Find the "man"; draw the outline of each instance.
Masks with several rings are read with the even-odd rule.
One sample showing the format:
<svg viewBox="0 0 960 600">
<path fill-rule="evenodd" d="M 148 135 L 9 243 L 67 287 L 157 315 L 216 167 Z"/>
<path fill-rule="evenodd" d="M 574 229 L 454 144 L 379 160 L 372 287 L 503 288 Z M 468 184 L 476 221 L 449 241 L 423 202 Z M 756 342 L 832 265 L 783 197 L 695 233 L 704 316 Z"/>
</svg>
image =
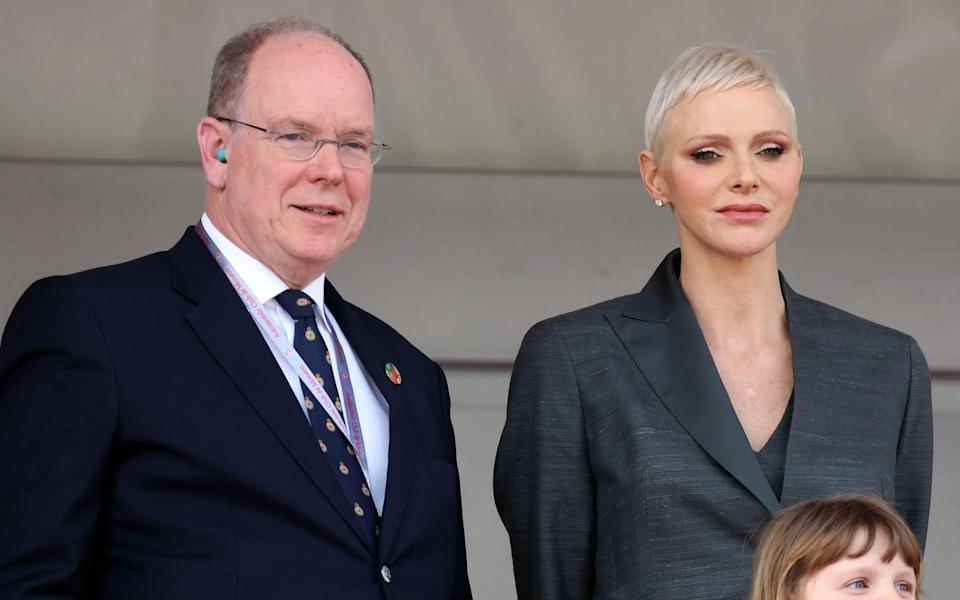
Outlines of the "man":
<svg viewBox="0 0 960 600">
<path fill-rule="evenodd" d="M 362 231 L 369 203 L 373 165 L 383 147 L 375 143 L 373 85 L 362 59 L 340 38 L 312 22 L 285 20 L 258 25 L 232 39 L 220 52 L 214 68 L 208 111 L 196 130 L 207 185 L 206 212 L 172 249 L 123 264 L 37 282 L 25 293 L 10 318 L 0 348 L 0 455 L 4 464 L 0 487 L 0 598 L 352 598 L 469 599 L 459 485 L 447 387 L 442 371 L 386 324 L 345 301 L 325 277 L 326 270 Z"/>
</svg>

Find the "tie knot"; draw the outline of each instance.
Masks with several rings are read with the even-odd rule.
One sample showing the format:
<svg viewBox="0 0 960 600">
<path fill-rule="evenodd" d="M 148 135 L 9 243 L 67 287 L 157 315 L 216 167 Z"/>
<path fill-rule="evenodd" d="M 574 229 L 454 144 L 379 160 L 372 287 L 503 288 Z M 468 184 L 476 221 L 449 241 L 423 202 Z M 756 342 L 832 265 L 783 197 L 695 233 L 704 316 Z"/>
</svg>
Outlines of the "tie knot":
<svg viewBox="0 0 960 600">
<path fill-rule="evenodd" d="M 315 303 L 312 298 L 300 290 L 289 289 L 275 296 L 280 305 L 290 316 L 296 320 L 307 318 L 315 318 L 314 305 Z"/>
</svg>

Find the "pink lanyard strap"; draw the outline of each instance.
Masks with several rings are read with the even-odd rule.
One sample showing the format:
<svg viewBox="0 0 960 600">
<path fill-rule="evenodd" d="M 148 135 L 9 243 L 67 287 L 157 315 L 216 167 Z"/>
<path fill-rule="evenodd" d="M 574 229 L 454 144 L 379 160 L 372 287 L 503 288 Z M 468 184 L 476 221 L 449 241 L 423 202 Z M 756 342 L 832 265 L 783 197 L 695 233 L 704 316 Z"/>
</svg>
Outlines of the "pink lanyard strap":
<svg viewBox="0 0 960 600">
<path fill-rule="evenodd" d="M 349 428 L 324 389 L 282 330 L 270 317 L 252 292 L 206 232 L 199 222 L 194 229 L 239 296 L 264 338 L 275 353 L 282 360 L 296 373 L 303 384 L 320 403 L 327 414 L 353 446 L 366 480 L 370 481 L 359 419 L 344 351 L 332 327 L 328 329 L 334 344 L 337 364 L 337 374 L 341 384 L 344 410 L 350 423 Z"/>
</svg>

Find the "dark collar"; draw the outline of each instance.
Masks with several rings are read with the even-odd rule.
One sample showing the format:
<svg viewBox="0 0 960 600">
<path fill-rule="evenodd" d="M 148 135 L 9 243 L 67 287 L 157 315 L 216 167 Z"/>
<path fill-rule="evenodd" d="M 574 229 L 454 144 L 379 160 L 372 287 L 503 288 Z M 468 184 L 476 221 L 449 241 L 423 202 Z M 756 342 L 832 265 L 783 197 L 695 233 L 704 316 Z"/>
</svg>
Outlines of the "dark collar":
<svg viewBox="0 0 960 600">
<path fill-rule="evenodd" d="M 186 312 L 186 318 L 208 350 L 233 380 L 240 391 L 301 467 L 369 549 L 373 547 L 358 527 L 331 469 L 317 449 L 315 438 L 273 355 L 236 292 L 191 226 L 170 252 L 174 288 L 193 305 Z M 325 302 L 366 371 L 389 405 L 390 421 L 389 466 L 380 544 L 386 551 L 399 534 L 403 513 L 411 491 L 411 484 L 417 477 L 417 465 L 413 459 L 429 425 L 424 402 L 434 400 L 432 388 L 424 387 L 436 383 L 423 381 L 421 358 L 413 355 L 401 338 L 379 321 L 345 300 L 327 277 L 324 290 Z M 390 382 L 385 369 L 387 363 L 395 363 L 404 377 L 400 385 Z M 419 377 L 410 372 L 414 367 Z"/>
<path fill-rule="evenodd" d="M 607 315 L 620 338 L 658 397 L 692 438 L 715 460 L 756 497 L 770 513 L 779 512 L 781 505 L 765 476 L 735 413 L 693 311 L 680 285 L 680 250 L 674 250 L 664 259 L 642 291 L 629 299 L 621 315 Z M 781 287 L 788 306 L 788 314 L 795 295 L 781 278 Z"/>
<path fill-rule="evenodd" d="M 661 262 L 641 292 L 631 297 L 623 311 L 623 316 L 645 321 L 668 322 L 675 314 L 684 319 L 693 311 L 680 283 L 681 257 L 681 249 L 673 249 Z M 788 323 L 797 302 L 804 299 L 789 286 L 781 271 L 779 277 L 782 293 L 787 309 Z"/>
</svg>

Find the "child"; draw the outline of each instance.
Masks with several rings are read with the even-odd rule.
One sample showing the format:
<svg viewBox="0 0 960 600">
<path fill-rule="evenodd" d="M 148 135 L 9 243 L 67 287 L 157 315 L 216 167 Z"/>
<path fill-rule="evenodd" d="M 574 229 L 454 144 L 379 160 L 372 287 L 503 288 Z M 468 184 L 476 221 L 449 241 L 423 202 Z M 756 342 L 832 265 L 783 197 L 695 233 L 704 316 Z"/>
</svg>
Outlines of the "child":
<svg viewBox="0 0 960 600">
<path fill-rule="evenodd" d="M 753 586 L 750 600 L 833 600 L 918 599 L 921 568 L 921 552 L 915 536 L 900 516 L 881 499 L 867 496 L 841 496 L 830 499 L 806 501 L 790 507 L 778 515 L 763 531 L 754 561 Z"/>
</svg>

